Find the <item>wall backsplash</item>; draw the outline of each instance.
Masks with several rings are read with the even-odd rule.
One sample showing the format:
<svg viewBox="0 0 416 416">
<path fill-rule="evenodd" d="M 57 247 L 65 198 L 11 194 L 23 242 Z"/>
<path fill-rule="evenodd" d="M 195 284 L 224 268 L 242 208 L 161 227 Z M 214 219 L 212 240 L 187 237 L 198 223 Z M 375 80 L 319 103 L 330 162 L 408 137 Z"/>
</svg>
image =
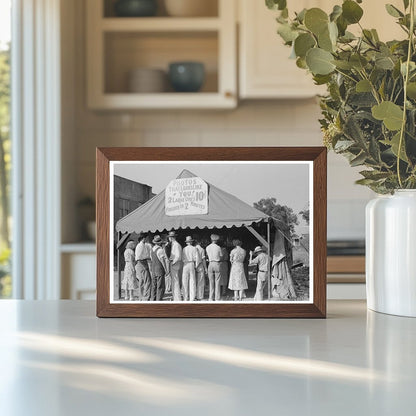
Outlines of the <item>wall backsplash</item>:
<svg viewBox="0 0 416 416">
<path fill-rule="evenodd" d="M 73 68 L 65 68 L 63 74 L 64 82 L 68 81 L 63 91 L 68 93 L 67 108 L 73 103 L 74 110 L 69 117 L 67 124 L 72 123 L 71 130 L 76 147 L 71 149 L 69 145 L 64 146 L 63 151 L 64 168 L 74 174 L 75 201 L 84 196 L 93 196 L 95 192 L 95 147 L 100 146 L 300 146 L 321 145 L 322 141 L 318 122 L 319 108 L 315 99 L 306 100 L 260 101 L 241 102 L 236 110 L 228 111 L 152 111 L 130 112 L 94 112 L 87 110 L 85 100 L 85 40 L 82 1 L 76 0 L 75 17 L 76 24 L 72 51 L 74 55 Z M 343 158 L 330 153 L 328 163 L 328 238 L 364 238 L 364 205 L 374 195 L 367 188 L 355 185 L 354 181 L 358 178 L 358 169 L 351 169 Z"/>
</svg>

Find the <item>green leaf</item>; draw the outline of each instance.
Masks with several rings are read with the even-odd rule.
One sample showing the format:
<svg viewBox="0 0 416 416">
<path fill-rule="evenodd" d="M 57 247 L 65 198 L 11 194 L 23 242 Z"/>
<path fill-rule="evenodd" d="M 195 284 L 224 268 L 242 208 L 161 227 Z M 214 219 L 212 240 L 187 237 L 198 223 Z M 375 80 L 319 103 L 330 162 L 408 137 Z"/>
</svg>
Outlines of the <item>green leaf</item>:
<svg viewBox="0 0 416 416">
<path fill-rule="evenodd" d="M 358 172 L 366 179 L 371 179 L 376 181 L 382 179 L 388 178 L 391 174 L 390 172 L 382 172 L 374 170 L 369 170 L 371 171 L 364 171 Z"/>
<path fill-rule="evenodd" d="M 388 13 L 392 16 L 397 18 L 405 16 L 404 15 L 401 11 L 391 4 L 386 4 L 385 7 Z"/>
<path fill-rule="evenodd" d="M 344 152 L 354 145 L 354 142 L 350 140 L 338 140 L 335 145 L 334 147 L 334 151 L 337 152 Z"/>
<path fill-rule="evenodd" d="M 376 67 L 386 70 L 393 70 L 395 65 L 395 62 L 394 62 L 392 57 L 388 56 L 389 57 L 383 56 L 378 56 L 377 58 L 376 56 L 375 63 Z"/>
<path fill-rule="evenodd" d="M 314 81 L 316 85 L 323 85 L 329 83 L 331 80 L 331 76 L 327 74 L 328 75 L 323 75 L 315 74 L 313 78 Z"/>
<path fill-rule="evenodd" d="M 371 89 L 371 84 L 368 80 L 364 79 L 363 79 L 356 84 L 356 91 L 360 93 L 363 92 L 371 92 L 372 88 Z"/>
<path fill-rule="evenodd" d="M 308 51 L 306 55 L 306 62 L 310 71 L 315 75 L 316 74 L 322 75 L 326 75 L 334 71 L 335 65 L 332 63 L 333 59 L 333 55 L 329 52 L 319 48 L 313 48 Z"/>
<path fill-rule="evenodd" d="M 377 30 L 375 29 L 371 29 L 371 32 L 373 36 L 373 39 L 377 42 L 379 42 L 380 41 Z"/>
<path fill-rule="evenodd" d="M 375 105 L 372 109 L 372 114 L 375 119 L 383 121 L 386 128 L 392 131 L 400 130 L 402 125 L 403 111 L 400 106 L 397 105 L 390 101 L 383 101 L 381 104 Z"/>
<path fill-rule="evenodd" d="M 333 60 L 332 63 L 338 68 L 342 70 L 349 70 L 353 67 L 352 66 L 350 63 L 350 62 L 342 60 Z"/>
<path fill-rule="evenodd" d="M 416 82 L 411 82 L 407 84 L 407 97 L 411 99 L 416 100 Z"/>
<path fill-rule="evenodd" d="M 294 48 L 295 52 L 298 57 L 305 57 L 309 49 L 313 48 L 316 44 L 316 42 L 314 38 L 311 34 L 307 33 L 301 33 L 296 39 L 294 43 Z"/>
<path fill-rule="evenodd" d="M 297 13 L 296 16 L 297 20 L 302 23 L 304 22 L 305 15 L 307 10 L 306 8 L 305 8 L 300 11 L 302 12 Z"/>
<path fill-rule="evenodd" d="M 286 24 L 280 24 L 277 31 L 284 41 L 288 44 L 296 39 L 298 35 L 298 32 L 291 27 L 290 25 L 285 23 Z"/>
<path fill-rule="evenodd" d="M 265 3 L 268 8 L 272 10 L 282 10 L 286 8 L 287 6 L 287 1 L 285 0 L 265 0 Z"/>
<path fill-rule="evenodd" d="M 326 30 L 327 30 L 327 25 L 329 20 L 327 15 L 322 9 L 318 8 L 312 8 L 307 10 L 305 14 L 304 23 L 309 30 L 316 35 L 318 35 Z"/>
<path fill-rule="evenodd" d="M 335 22 L 342 14 L 342 7 L 338 5 L 335 5 L 333 8 L 333 10 L 329 17 L 331 22 Z"/>
<path fill-rule="evenodd" d="M 390 146 L 391 150 L 396 157 L 398 157 L 400 140 L 400 132 L 398 132 L 398 133 L 394 135 L 391 141 L 384 140 L 380 141 L 385 145 Z M 403 140 L 402 145 L 400 151 L 400 156 L 399 158 L 404 161 L 407 162 L 409 161 L 407 155 L 406 156 L 405 144 L 405 140 Z"/>
<path fill-rule="evenodd" d="M 359 70 L 362 70 L 368 63 L 368 61 L 362 56 L 358 54 L 353 54 L 355 55 L 352 55 L 349 61 L 351 65 L 355 68 Z"/>
<path fill-rule="evenodd" d="M 328 24 L 329 34 L 330 38 L 333 45 L 336 46 L 337 42 L 338 34 L 338 28 L 336 24 L 337 23 L 331 22 Z"/>
<path fill-rule="evenodd" d="M 349 31 L 345 31 L 344 35 L 339 38 L 338 41 L 342 43 L 348 43 L 356 39 L 356 36 L 350 32 Z M 339 28 L 337 24 L 337 28 L 339 31 Z"/>
<path fill-rule="evenodd" d="M 353 24 L 358 23 L 363 15 L 363 10 L 355 1 L 349 0 L 345 0 L 342 6 L 343 11 L 342 15 L 349 24 Z"/>
<path fill-rule="evenodd" d="M 345 35 L 347 27 L 348 27 L 348 23 L 342 14 L 341 16 L 339 16 L 336 22 L 338 29 L 339 33 L 341 37 Z"/>
<path fill-rule="evenodd" d="M 364 153 L 366 152 L 361 152 L 359 155 L 354 158 L 353 157 L 350 161 L 350 166 L 353 167 L 355 167 L 364 164 L 367 158 L 367 155 Z"/>
<path fill-rule="evenodd" d="M 296 61 L 297 68 L 298 67 L 302 69 L 308 69 L 305 58 L 303 57 L 298 57 Z"/>
<path fill-rule="evenodd" d="M 329 52 L 333 52 L 334 50 L 334 45 L 332 41 L 330 35 L 328 27 L 325 31 L 321 32 L 318 36 L 318 43 L 319 47 Z"/>
<path fill-rule="evenodd" d="M 403 2 L 405 10 L 409 7 L 409 0 L 403 0 Z"/>
</svg>

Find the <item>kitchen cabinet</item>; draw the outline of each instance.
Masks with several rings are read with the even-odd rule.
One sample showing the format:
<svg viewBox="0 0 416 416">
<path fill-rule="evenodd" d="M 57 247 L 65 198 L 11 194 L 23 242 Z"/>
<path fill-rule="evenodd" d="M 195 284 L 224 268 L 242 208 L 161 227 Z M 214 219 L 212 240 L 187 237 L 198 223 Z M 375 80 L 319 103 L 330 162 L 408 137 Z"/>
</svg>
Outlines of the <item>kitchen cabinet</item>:
<svg viewBox="0 0 416 416">
<path fill-rule="evenodd" d="M 313 84 L 312 77 L 303 70 L 297 67 L 294 60 L 289 58 L 291 51 L 283 42 L 277 34 L 277 24 L 275 20 L 276 12 L 267 9 L 263 1 L 239 0 L 239 94 L 242 99 L 279 99 L 306 98 L 316 96 L 323 89 Z M 315 0 L 298 0 L 296 4 L 296 10 L 300 10 L 305 7 L 324 7 L 328 0 L 323 1 Z"/>
<path fill-rule="evenodd" d="M 87 100 L 89 109 L 117 109 L 204 108 L 218 109 L 235 107 L 237 103 L 236 32 L 236 5 L 234 0 L 206 0 L 217 3 L 217 15 L 204 17 L 171 17 L 163 13 L 154 17 L 115 17 L 110 2 L 103 0 L 88 0 L 86 25 L 87 33 Z M 169 63 L 176 61 L 198 61 L 204 64 L 206 73 L 205 82 L 200 92 L 190 93 L 178 93 L 166 87 L 166 92 L 152 93 L 129 93 L 127 78 L 130 71 L 141 68 L 157 69 L 167 71 Z"/>
<path fill-rule="evenodd" d="M 62 270 L 61 283 L 61 296 L 63 299 L 82 300 L 95 300 L 96 296 L 96 251 L 94 243 L 76 243 L 74 244 L 63 244 L 61 247 L 61 266 Z"/>
<path fill-rule="evenodd" d="M 296 66 L 295 61 L 289 58 L 292 50 L 283 44 L 282 40 L 277 34 L 276 11 L 268 10 L 263 1 L 239 0 L 239 91 L 240 99 L 284 99 L 312 97 L 325 92 L 325 88 L 314 85 L 310 74 Z M 376 0 L 367 0 L 361 4 L 364 10 L 362 25 L 368 28 L 376 28 L 382 41 L 394 38 L 403 38 L 404 33 L 394 22 L 394 18 L 388 15 L 383 4 Z M 291 11 L 299 11 L 304 8 L 319 7 L 327 12 L 331 11 L 334 4 L 341 4 L 341 1 L 335 2 L 331 0 L 299 0 L 288 4 Z M 391 3 L 402 9 L 402 0 L 392 0 Z M 358 32 L 360 28 L 356 25 L 348 28 L 353 32 Z"/>
</svg>

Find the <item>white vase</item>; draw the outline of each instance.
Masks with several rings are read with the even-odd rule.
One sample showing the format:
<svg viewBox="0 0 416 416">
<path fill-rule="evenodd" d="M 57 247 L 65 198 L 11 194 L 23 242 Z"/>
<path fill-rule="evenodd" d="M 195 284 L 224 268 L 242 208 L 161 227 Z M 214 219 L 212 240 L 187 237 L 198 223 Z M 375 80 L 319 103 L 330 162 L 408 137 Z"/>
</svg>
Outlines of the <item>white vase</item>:
<svg viewBox="0 0 416 416">
<path fill-rule="evenodd" d="M 397 190 L 394 195 L 386 196 L 380 196 L 367 204 L 366 211 L 366 274 L 367 304 L 368 308 L 378 312 L 403 316 L 416 317 L 416 190 Z"/>
</svg>

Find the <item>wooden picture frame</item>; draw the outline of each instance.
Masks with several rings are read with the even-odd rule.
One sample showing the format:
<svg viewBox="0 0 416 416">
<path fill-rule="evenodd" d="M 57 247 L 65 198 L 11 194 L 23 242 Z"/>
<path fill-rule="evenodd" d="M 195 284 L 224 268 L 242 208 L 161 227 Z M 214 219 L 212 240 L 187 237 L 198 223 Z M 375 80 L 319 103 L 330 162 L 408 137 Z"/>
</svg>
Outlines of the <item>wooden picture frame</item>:
<svg viewBox="0 0 416 416">
<path fill-rule="evenodd" d="M 96 148 L 97 248 L 97 306 L 96 311 L 98 317 L 136 317 L 255 318 L 326 318 L 326 262 L 327 162 L 327 150 L 323 147 L 263 147 L 215 148 L 211 147 L 201 148 L 164 148 L 137 147 L 133 148 Z M 116 303 L 110 297 L 110 255 L 114 241 L 110 241 L 112 222 L 110 218 L 111 192 L 110 167 L 119 162 L 156 163 L 183 163 L 194 163 L 250 163 L 254 164 L 269 163 L 293 164 L 307 162 L 311 167 L 309 178 L 312 198 L 309 202 L 313 215 L 310 225 L 311 235 L 310 247 L 312 253 L 311 257 L 313 284 L 310 290 L 311 295 L 308 302 L 240 302 L 152 302 Z M 269 246 L 269 262 L 270 260 L 270 243 Z"/>
</svg>

